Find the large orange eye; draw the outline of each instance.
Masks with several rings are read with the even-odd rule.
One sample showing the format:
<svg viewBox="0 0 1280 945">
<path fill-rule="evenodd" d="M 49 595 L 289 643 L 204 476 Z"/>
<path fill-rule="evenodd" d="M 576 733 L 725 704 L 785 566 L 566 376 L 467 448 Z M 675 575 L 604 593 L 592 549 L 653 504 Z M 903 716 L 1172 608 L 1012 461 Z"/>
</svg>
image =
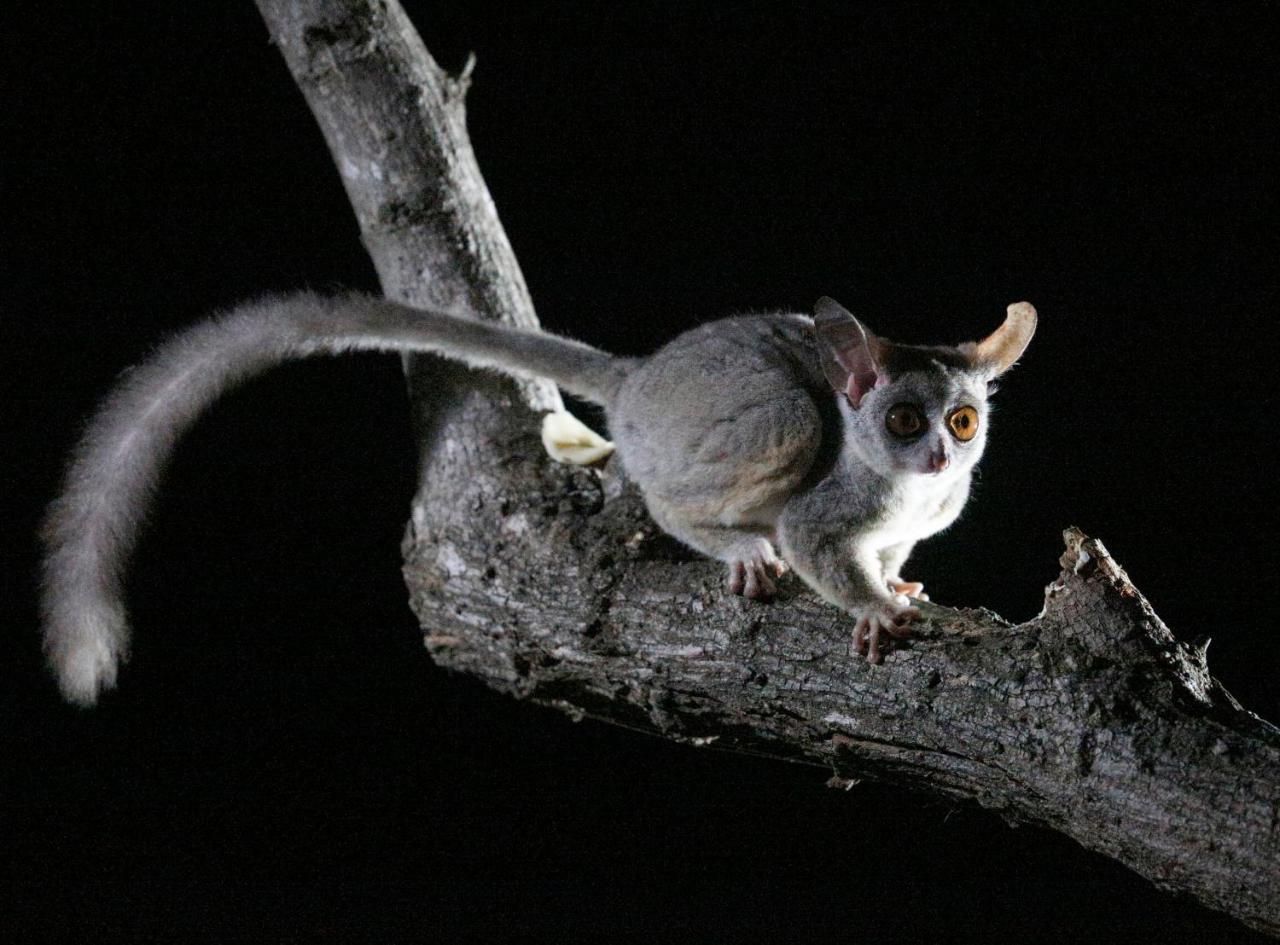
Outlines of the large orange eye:
<svg viewBox="0 0 1280 945">
<path fill-rule="evenodd" d="M 924 418 L 919 408 L 910 404 L 897 404 L 890 408 L 886 415 L 885 424 L 890 433 L 897 437 L 906 439 L 917 436 L 923 432 L 925 425 Z"/>
<path fill-rule="evenodd" d="M 975 408 L 971 406 L 963 406 L 952 412 L 947 419 L 947 424 L 954 437 L 961 441 L 969 441 L 975 436 L 978 430 L 979 417 Z"/>
</svg>

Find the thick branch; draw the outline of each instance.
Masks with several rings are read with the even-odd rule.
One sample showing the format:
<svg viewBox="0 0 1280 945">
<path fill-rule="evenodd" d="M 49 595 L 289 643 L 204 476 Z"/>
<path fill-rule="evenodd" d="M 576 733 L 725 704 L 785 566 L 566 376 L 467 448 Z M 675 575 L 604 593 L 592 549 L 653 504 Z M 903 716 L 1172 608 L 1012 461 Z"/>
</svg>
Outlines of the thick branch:
<svg viewBox="0 0 1280 945">
<path fill-rule="evenodd" d="M 1037 619 L 1014 627 L 992 613 L 930 607 L 919 638 L 874 667 L 850 655 L 851 621 L 793 583 L 778 603 L 763 605 L 724 595 L 719 565 L 694 559 L 656 531 L 631 491 L 606 500 L 607 485 L 590 472 L 563 473 L 537 457 L 532 435 L 518 429 L 471 429 L 446 487 L 431 489 L 406 542 L 406 573 L 433 658 L 515 696 L 682 741 L 827 766 L 839 780 L 871 776 L 978 802 L 1016 821 L 1046 825 L 1126 864 L 1166 889 L 1184 891 L 1274 934 L 1280 927 L 1280 732 L 1240 707 L 1208 672 L 1203 650 L 1177 642 L 1100 543 L 1069 530 L 1062 571 Z"/>
<path fill-rule="evenodd" d="M 1062 576 L 1048 591 L 1042 615 L 1015 627 L 992 614 L 930 608 L 920 638 L 876 668 L 849 656 L 849 619 L 793 585 L 771 607 L 724 596 L 718 566 L 694 558 L 657 532 L 633 491 L 593 471 L 556 467 L 541 454 L 535 416 L 518 404 L 511 386 L 484 379 L 443 387 L 438 365 L 411 371 L 424 446 L 421 485 L 405 545 L 406 574 L 433 658 L 516 696 L 679 740 L 819 764 L 845 779 L 870 775 L 981 802 L 1013 820 L 1046 824 L 1120 860 L 1165 888 L 1183 890 L 1264 930 L 1280 931 L 1280 733 L 1244 710 L 1209 675 L 1202 650 L 1178 643 L 1098 542 L 1069 531 Z M 308 5 L 258 0 L 264 15 L 325 133 L 388 295 L 412 301 L 468 305 L 487 315 L 533 324 L 527 291 L 477 170 L 463 126 L 462 82 L 439 71 L 393 1 L 315 0 Z M 533 400 L 544 407 L 556 402 L 544 389 Z"/>
</svg>

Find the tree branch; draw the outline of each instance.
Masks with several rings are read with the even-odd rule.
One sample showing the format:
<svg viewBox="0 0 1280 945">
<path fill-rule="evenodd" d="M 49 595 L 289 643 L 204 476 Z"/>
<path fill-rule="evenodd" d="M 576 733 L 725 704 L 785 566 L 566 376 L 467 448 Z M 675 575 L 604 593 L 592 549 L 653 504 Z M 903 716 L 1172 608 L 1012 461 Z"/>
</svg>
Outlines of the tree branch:
<svg viewBox="0 0 1280 945">
<path fill-rule="evenodd" d="M 836 785 L 868 775 L 980 803 L 1015 821 L 1047 825 L 1125 863 L 1163 888 L 1184 891 L 1265 931 L 1280 933 L 1280 732 L 1241 707 L 1208 672 L 1204 648 L 1178 642 L 1099 542 L 1068 530 L 1062 572 L 1037 619 L 1015 627 L 990 612 L 928 607 L 918 638 L 874 667 L 850 656 L 850 620 L 792 582 L 773 606 L 725 596 L 719 566 L 696 558 L 656 531 L 634 491 L 610 475 L 553 465 L 541 452 L 536 417 L 503 382 L 448 371 L 421 358 L 409 370 L 422 446 L 421 482 L 405 544 L 405 575 L 434 660 L 517 697 L 686 742 L 816 764 L 831 769 Z M 263 16 L 325 133 L 387 295 L 411 302 L 460 305 L 519 324 L 536 324 L 528 292 L 484 186 L 465 132 L 462 100 L 467 78 L 451 79 L 433 62 L 397 4 L 385 0 L 258 0 Z M 526 388 L 524 403 L 547 410 L 560 402 L 552 388 Z"/>
</svg>

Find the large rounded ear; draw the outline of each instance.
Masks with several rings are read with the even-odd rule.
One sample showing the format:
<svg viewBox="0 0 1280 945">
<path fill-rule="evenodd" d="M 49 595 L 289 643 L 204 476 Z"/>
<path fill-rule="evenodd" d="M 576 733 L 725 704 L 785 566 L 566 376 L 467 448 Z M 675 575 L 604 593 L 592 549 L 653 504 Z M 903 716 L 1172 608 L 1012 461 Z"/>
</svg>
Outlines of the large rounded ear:
<svg viewBox="0 0 1280 945">
<path fill-rule="evenodd" d="M 985 368 L 994 377 L 1006 372 L 1023 353 L 1034 335 L 1037 323 L 1037 312 L 1030 303 L 1024 301 L 1008 305 L 1005 322 L 995 331 L 972 347 L 971 358 L 975 366 Z"/>
<path fill-rule="evenodd" d="M 823 372 L 834 390 L 847 396 L 852 406 L 858 408 L 864 395 L 874 387 L 888 383 L 888 378 L 883 368 L 882 353 L 883 344 L 848 311 L 829 297 L 823 297 L 816 302 L 814 308 L 814 327 Z"/>
</svg>

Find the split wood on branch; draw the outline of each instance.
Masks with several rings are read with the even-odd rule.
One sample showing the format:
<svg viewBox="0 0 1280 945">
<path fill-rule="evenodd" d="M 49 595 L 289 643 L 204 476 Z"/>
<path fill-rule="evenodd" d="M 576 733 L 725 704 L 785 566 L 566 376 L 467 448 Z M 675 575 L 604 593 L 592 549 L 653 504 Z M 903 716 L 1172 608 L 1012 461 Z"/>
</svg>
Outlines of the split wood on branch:
<svg viewBox="0 0 1280 945">
<path fill-rule="evenodd" d="M 989 612 L 928 607 L 916 640 L 875 667 L 850 656 L 850 620 L 793 584 L 769 607 L 724 595 L 719 565 L 696 559 L 656 531 L 635 492 L 608 474 L 553 465 L 541 451 L 535 412 L 560 403 L 553 387 L 509 385 L 413 358 L 409 372 L 421 449 L 420 486 L 404 548 L 406 578 L 434 660 L 520 698 L 677 740 L 823 765 L 839 780 L 871 776 L 981 803 L 1016 821 L 1046 825 L 1126 864 L 1164 888 L 1187 892 L 1259 929 L 1280 934 L 1280 731 L 1243 709 L 1207 671 L 1204 648 L 1178 642 L 1098 541 L 1068 530 L 1061 577 L 1048 589 L 1043 613 L 1016 627 Z M 469 69 L 455 79 L 436 66 L 395 0 L 258 0 L 258 6 L 328 141 L 387 296 L 410 302 L 459 305 L 518 324 L 537 324 L 527 290 L 480 174 L 465 131 L 463 100 Z"/>
</svg>

